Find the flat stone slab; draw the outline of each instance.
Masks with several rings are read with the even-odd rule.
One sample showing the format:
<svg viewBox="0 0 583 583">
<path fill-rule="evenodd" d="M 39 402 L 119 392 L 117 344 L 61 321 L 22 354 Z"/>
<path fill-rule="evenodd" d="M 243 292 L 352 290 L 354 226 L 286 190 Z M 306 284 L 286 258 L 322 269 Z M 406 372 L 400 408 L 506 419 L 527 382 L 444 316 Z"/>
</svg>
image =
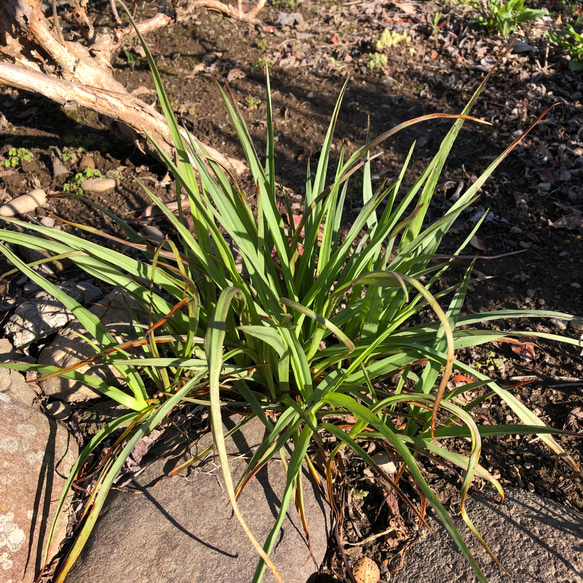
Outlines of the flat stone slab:
<svg viewBox="0 0 583 583">
<path fill-rule="evenodd" d="M 212 456 L 188 475 L 165 479 L 153 488 L 143 488 L 161 475 L 164 460 L 155 463 L 134 480 L 143 489 L 141 494 L 112 491 L 83 552 L 67 578 L 67 583 L 110 583 L 117 580 L 126 583 L 180 583 L 207 582 L 250 583 L 258 562 L 258 556 L 232 512 L 216 455 Z M 315 561 L 311 559 L 300 521 L 292 501 L 272 558 L 285 583 L 305 583 L 322 562 L 327 546 L 327 508 L 309 477 L 304 473 L 304 497 L 312 551 Z M 246 487 L 239 499 L 240 508 L 247 525 L 262 545 L 275 522 L 285 484 L 285 476 L 281 462 L 278 458 L 264 467 Z M 256 418 L 225 443 L 232 458 L 230 467 L 235 480 L 240 476 L 248 460 L 249 453 L 263 439 L 263 426 Z M 201 449 L 211 442 L 208 434 L 198 445 Z M 268 570 L 264 580 L 271 583 L 276 579 Z"/>
<path fill-rule="evenodd" d="M 469 500 L 467 507 L 471 519 L 500 562 L 511 573 L 510 578 L 497 567 L 475 539 L 460 517 L 455 519 L 456 525 L 464 537 L 490 583 L 583 583 L 583 515 L 577 511 L 523 490 L 507 488 L 505 504 L 499 505 L 484 497 L 476 497 Z M 435 535 L 427 533 L 406 558 L 403 568 L 399 573 L 394 574 L 391 583 L 472 583 L 480 581 L 443 528 L 433 519 L 430 523 Z"/>
<path fill-rule="evenodd" d="M 96 352 L 88 343 L 79 338 L 78 333 L 88 334 L 78 320 L 74 319 L 65 328 L 61 329 L 53 341 L 41 351 L 37 363 L 57 366 L 64 368 L 74 365 L 85 359 L 95 356 Z M 139 308 L 136 302 L 119 288 L 116 288 L 89 310 L 113 333 L 126 331 L 129 327 L 126 303 L 133 308 Z M 71 379 L 56 376 L 45 380 L 39 383 L 43 391 L 47 396 L 69 402 L 97 398 L 101 396 L 82 383 Z M 91 374 L 109 383 L 116 383 L 115 372 L 108 366 L 98 359 L 94 363 L 78 368 L 77 371 L 84 374 Z"/>
<path fill-rule="evenodd" d="M 35 402 L 36 395 L 20 373 L 1 368 L 0 373 L 0 579 L 3 583 L 34 582 L 41 566 L 46 543 L 58 501 L 72 466 L 78 456 L 78 447 L 65 428 L 42 414 Z M 50 557 L 56 552 L 66 533 L 66 518 L 60 523 L 52 543 Z"/>
</svg>

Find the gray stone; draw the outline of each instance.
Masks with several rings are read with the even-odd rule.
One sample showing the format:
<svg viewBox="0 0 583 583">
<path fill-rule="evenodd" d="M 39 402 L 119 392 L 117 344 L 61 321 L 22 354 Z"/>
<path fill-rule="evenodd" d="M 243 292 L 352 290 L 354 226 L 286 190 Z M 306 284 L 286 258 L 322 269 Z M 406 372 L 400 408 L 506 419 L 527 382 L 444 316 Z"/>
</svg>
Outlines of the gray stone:
<svg viewBox="0 0 583 583">
<path fill-rule="evenodd" d="M 558 330 L 563 331 L 567 330 L 568 326 L 567 322 L 564 321 L 557 318 L 550 318 L 549 323 L 556 327 Z"/>
<path fill-rule="evenodd" d="M 2 368 L 0 374 L 0 570 L 0 580 L 7 582 L 23 581 L 27 583 L 33 582 L 41 567 L 44 550 L 58 501 L 71 468 L 78 455 L 77 445 L 70 437 L 66 429 L 42 414 L 35 402 L 36 395 L 20 373 Z M 66 521 L 60 521 L 51 546 L 49 556 L 53 556 L 66 533 Z"/>
<path fill-rule="evenodd" d="M 55 332 L 67 324 L 73 317 L 72 313 L 65 309 L 61 303 L 45 291 L 41 291 L 36 294 L 34 299 L 22 303 L 18 307 L 5 326 L 5 334 L 12 338 L 13 345 L 17 348 L 25 347 Z"/>
<path fill-rule="evenodd" d="M 297 12 L 293 13 L 279 12 L 278 13 L 276 24 L 282 27 L 293 27 L 299 30 L 306 30 L 307 27 L 304 21 L 302 14 Z"/>
<path fill-rule="evenodd" d="M 73 314 L 68 310 L 56 299 L 47 292 L 43 290 L 36 293 L 33 299 L 24 302 L 16 308 L 15 312 L 10 318 L 5 327 L 5 334 L 10 337 L 15 348 L 25 347 L 56 332 L 74 318 Z M 65 283 L 59 287 L 75 300 L 81 303 L 88 303 L 93 301 L 102 294 L 100 289 L 87 282 L 73 284 Z"/>
<path fill-rule="evenodd" d="M 38 363 L 52 365 L 64 368 L 68 367 L 88 358 L 95 356 L 95 351 L 88 343 L 82 342 L 77 333 L 87 333 L 77 320 L 73 320 L 67 327 L 60 331 L 51 344 L 44 348 L 39 355 Z M 111 333 L 119 333 L 128 328 L 128 324 L 118 324 L 128 322 L 128 315 L 125 307 L 127 301 L 135 310 L 138 306 L 136 302 L 119 289 L 115 289 L 97 305 L 92 307 L 90 311 L 98 316 Z M 45 395 L 70 402 L 95 398 L 101 396 L 80 382 L 55 376 L 39 383 Z M 91 365 L 87 365 L 77 369 L 79 373 L 89 373 L 109 383 L 116 383 L 116 378 L 110 367 L 97 360 Z"/>
<path fill-rule="evenodd" d="M 470 517 L 499 561 L 511 573 L 510 578 L 494 564 L 459 517 L 454 520 L 490 583 L 583 583 L 583 515 L 577 511 L 523 490 L 507 488 L 505 504 L 499 505 L 484 497 L 470 498 L 467 508 Z M 436 536 L 426 533 L 423 539 L 406 558 L 403 569 L 392 577 L 392 583 L 472 583 L 480 581 L 441 525 L 431 519 L 430 524 Z"/>
<path fill-rule="evenodd" d="M 537 48 L 523 41 L 517 40 L 516 40 L 513 45 L 512 50 L 513 53 L 520 54 L 518 53 L 532 52 L 537 50 Z"/>
<path fill-rule="evenodd" d="M 250 583 L 258 561 L 258 556 L 232 512 L 216 455 L 212 455 L 188 475 L 164 479 L 153 488 L 145 488 L 163 474 L 164 459 L 154 463 L 134 480 L 143 493 L 139 494 L 116 491 L 111 493 L 86 547 L 68 577 L 66 583 L 109 583 L 123 579 L 124 583 L 178 583 L 207 582 Z M 327 546 L 326 524 L 328 512 L 314 484 L 305 472 L 303 490 L 312 551 L 315 563 L 312 559 L 292 500 L 272 557 L 285 583 L 306 583 L 323 559 Z M 240 509 L 247 524 L 261 545 L 273 526 L 285 484 L 285 475 L 280 460 L 273 460 L 252 479 L 239 498 Z M 235 480 L 241 475 L 250 454 L 263 438 L 263 425 L 255 419 L 227 441 L 227 448 L 232 457 L 230 467 Z M 208 434 L 198 444 L 199 451 L 211 442 Z M 268 571 L 263 581 L 272 583 L 276 578 Z M 233 420 L 226 420 L 225 424 L 232 428 Z"/>
</svg>

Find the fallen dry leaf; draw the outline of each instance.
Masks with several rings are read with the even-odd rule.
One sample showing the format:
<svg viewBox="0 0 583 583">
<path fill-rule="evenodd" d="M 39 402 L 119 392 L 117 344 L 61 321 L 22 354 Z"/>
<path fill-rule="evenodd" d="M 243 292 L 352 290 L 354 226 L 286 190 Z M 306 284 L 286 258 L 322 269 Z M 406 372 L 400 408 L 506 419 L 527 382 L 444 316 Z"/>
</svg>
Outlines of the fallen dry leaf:
<svg viewBox="0 0 583 583">
<path fill-rule="evenodd" d="M 524 360 L 528 362 L 534 362 L 536 359 L 536 355 L 534 349 L 536 345 L 533 341 L 520 341 L 516 339 L 508 338 L 495 340 L 498 342 L 502 342 L 512 344 L 511 348 L 514 353 Z"/>
<path fill-rule="evenodd" d="M 562 217 L 556 221 L 552 222 L 551 226 L 555 228 L 576 229 L 583 229 L 583 215 L 576 214 Z"/>
<path fill-rule="evenodd" d="M 472 379 L 462 374 L 457 374 L 453 376 L 452 381 L 458 386 L 459 386 L 472 383 L 473 381 Z"/>
<path fill-rule="evenodd" d="M 393 2 L 393 5 L 405 13 L 411 15 L 416 14 L 416 9 L 413 3 L 403 2 Z"/>
<path fill-rule="evenodd" d="M 515 345 L 511 346 L 512 351 L 518 355 L 519 357 L 528 362 L 533 362 L 537 359 L 534 350 L 535 344 L 530 342 L 525 342 Z"/>
<path fill-rule="evenodd" d="M 477 235 L 475 235 L 471 238 L 470 243 L 470 245 L 475 248 L 481 251 L 487 251 L 487 249 Z"/>
</svg>

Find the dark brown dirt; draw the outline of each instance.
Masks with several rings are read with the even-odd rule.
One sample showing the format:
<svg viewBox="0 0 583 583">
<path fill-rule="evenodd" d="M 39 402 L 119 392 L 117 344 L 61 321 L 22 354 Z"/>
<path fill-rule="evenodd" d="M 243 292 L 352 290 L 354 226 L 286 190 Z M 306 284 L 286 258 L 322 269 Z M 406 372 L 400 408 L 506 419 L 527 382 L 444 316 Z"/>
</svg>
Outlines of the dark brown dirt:
<svg viewBox="0 0 583 583">
<path fill-rule="evenodd" d="M 285 3 L 268 6 L 255 27 L 233 22 L 213 12 L 202 12 L 187 26 L 178 26 L 151 36 L 149 42 L 180 121 L 200 139 L 226 153 L 241 156 L 216 85 L 228 78 L 230 91 L 241 108 L 260 153 L 265 133 L 265 63 L 270 64 L 277 142 L 278 180 L 295 193 L 302 195 L 308 158 L 314 167 L 337 97 L 346 78 L 350 78 L 336 132 L 336 153 L 342 141 L 350 152 L 365 143 L 368 122 L 373 136 L 415 116 L 438 112 L 459 113 L 506 44 L 474 27 L 461 9 L 451 10 L 430 2 L 403 3 L 375 1 L 342 3 L 307 1 L 292 5 Z M 443 252 L 452 251 L 463 239 L 477 212 L 489 209 L 491 213 L 478 234 L 484 251 L 468 248 L 467 253 L 505 257 L 476 263 L 477 269 L 490 278 L 471 288 L 466 308 L 472 311 L 511 308 L 542 308 L 583 315 L 583 210 L 581 118 L 582 76 L 568 69 L 562 57 L 548 50 L 541 24 L 529 26 L 525 40 L 532 50 L 511 53 L 502 61 L 472 113 L 494 125 L 488 128 L 467 123 L 447 165 L 430 218 L 447 209 L 462 181 L 466 188 L 508 144 L 550 106 L 557 104 L 480 190 L 480 198 L 460 223 Z M 122 176 L 119 190 L 93 199 L 120 216 L 128 217 L 150 204 L 136 178 L 167 200 L 173 197 L 173 187 L 164 186 L 166 170 L 131 146 L 112 137 L 92 111 L 65 112 L 46 100 L 5 88 L 0 91 L 0 128 L 4 133 L 0 156 L 6 158 L 11 147 L 29 149 L 34 160 L 0 172 L 0 200 L 5 201 L 38 186 L 53 194 L 46 208 L 65 219 L 113 230 L 111 222 L 73 197 L 63 197 L 63 185 L 73 177 L 53 179 L 49 147 L 77 151 L 77 159 L 65 162 L 73 173 L 81 171 L 81 158 L 89 153 L 98 171 Z M 532 378 L 531 382 L 512 391 L 550 426 L 582 432 L 583 367 L 577 347 L 538 341 L 535 363 L 523 361 L 505 344 L 494 344 L 461 356 L 500 380 L 507 387 Z M 381 563 L 383 573 L 396 569 L 414 531 L 414 519 L 354 460 L 348 459 L 345 492 L 352 504 L 345 514 L 341 539 L 351 561 L 366 553 Z M 581 480 L 568 480 L 556 466 L 552 452 L 532 436 L 486 439 L 482 461 L 504 484 L 523 487 L 583 511 Z M 386 144 L 375 168 L 377 182 L 395 177 L 413 141 L 417 141 L 414 168 L 420 168 L 435 153 L 451 122 L 441 120 L 414 126 Z M 137 46 L 126 47 L 136 59 L 131 65 L 123 55 L 117 60 L 117 77 L 132 91 L 142 87 L 146 101 L 155 102 L 152 79 Z M 386 67 L 372 71 L 366 66 L 375 41 L 384 29 L 409 33 L 409 41 L 391 47 Z M 460 477 L 453 470 L 428 466 L 427 473 L 446 505 L 459 504 Z M 502 329 L 511 326 L 577 337 L 582 331 L 559 328 L 559 322 L 534 321 L 519 323 L 496 323 Z M 513 422 L 509 409 L 493 400 L 481 409 L 484 424 Z M 333 539 L 329 559 L 323 571 L 344 577 L 340 552 Z M 558 439 L 580 464 L 581 440 L 564 436 Z M 291 27 L 278 24 L 278 13 L 300 12 L 304 21 Z M 437 32 L 430 25 L 434 12 L 443 12 Z M 393 526 L 389 534 L 361 542 Z M 353 197 L 348 201 L 356 211 L 360 202 Z M 97 2 L 97 9 L 106 12 L 106 3 Z M 15 297 L 18 291 L 9 286 L 5 291 Z"/>
</svg>

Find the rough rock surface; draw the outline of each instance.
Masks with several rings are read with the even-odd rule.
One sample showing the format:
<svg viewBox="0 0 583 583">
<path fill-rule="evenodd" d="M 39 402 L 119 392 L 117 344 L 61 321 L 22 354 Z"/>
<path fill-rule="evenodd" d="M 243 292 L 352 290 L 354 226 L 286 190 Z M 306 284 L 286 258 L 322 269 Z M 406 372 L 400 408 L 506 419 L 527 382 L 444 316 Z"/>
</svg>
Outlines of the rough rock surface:
<svg viewBox="0 0 583 583">
<path fill-rule="evenodd" d="M 81 341 L 77 333 L 87 333 L 78 321 L 74 320 L 65 328 L 61 330 L 52 343 L 42 350 L 38 359 L 38 364 L 48 364 L 61 367 L 67 367 L 87 358 L 95 356 L 95 350 L 87 343 Z M 92 307 L 90 311 L 98 316 L 103 324 L 113 333 L 122 331 L 128 324 L 118 324 L 128 322 L 128 315 L 125 306 L 128 301 L 135 309 L 138 305 L 119 289 L 114 289 L 108 296 L 100 301 L 98 305 Z M 57 377 L 53 377 L 39 383 L 45 395 L 67 401 L 76 401 L 99 397 L 97 393 L 81 383 L 73 380 Z M 110 368 L 97 361 L 94 365 L 79 368 L 78 372 L 85 374 L 89 373 L 109 382 L 116 382 Z"/>
<path fill-rule="evenodd" d="M 473 537 L 460 518 L 456 519 L 456 525 L 464 536 L 490 583 L 583 583 L 583 514 L 552 501 L 519 489 L 507 489 L 505 504 L 499 505 L 483 497 L 469 499 L 468 510 L 470 517 L 500 562 L 511 573 L 509 578 L 495 565 Z M 392 577 L 392 583 L 473 583 L 479 580 L 456 548 L 443 527 L 432 521 L 435 536 L 427 535 L 406 558 L 403 569 Z"/>
<path fill-rule="evenodd" d="M 73 314 L 51 295 L 43 290 L 36 293 L 33 299 L 23 302 L 15 311 L 6 325 L 4 331 L 6 335 L 12 338 L 12 342 L 15 348 L 25 347 L 57 331 L 74 318 Z M 84 304 L 93 301 L 102 294 L 101 290 L 88 282 L 81 282 L 76 284 L 65 283 L 59 287 L 74 299 Z"/>
<path fill-rule="evenodd" d="M 35 575 L 42 565 L 42 558 L 56 507 L 67 476 L 78 455 L 78 448 L 64 427 L 42 414 L 35 402 L 36 395 L 20 373 L 1 368 L 0 373 L 0 580 L 5 583 L 30 582 L 35 581 Z M 61 522 L 51 547 L 51 555 L 55 552 L 66 533 L 65 523 Z"/>
<path fill-rule="evenodd" d="M 67 583 L 109 583 L 123 578 L 124 583 L 149 583 L 170 582 L 177 583 L 208 582 L 250 583 L 259 559 L 231 510 L 217 458 L 213 455 L 187 477 L 181 476 L 165 479 L 154 488 L 146 489 L 162 472 L 164 459 L 152 465 L 135 480 L 142 490 L 141 494 L 112 491 L 85 549 L 67 579 Z M 278 460 L 268 463 L 248 485 L 239 499 L 240 507 L 247 524 L 260 543 L 264 541 L 273 525 L 285 484 L 284 472 Z M 272 557 L 285 583 L 305 583 L 317 568 L 309 556 L 302 528 L 292 503 Z M 304 492 L 312 551 L 317 565 L 323 560 L 327 543 L 326 531 L 327 513 L 324 502 L 305 475 Z M 240 475 L 247 462 L 246 457 L 263 438 L 263 427 L 256 419 L 234 435 L 235 440 L 227 440 L 228 451 L 232 454 L 231 470 L 235 479 Z M 267 573 L 264 582 L 276 581 L 271 573 Z M 205 447 L 210 436 L 205 436 L 199 445 Z"/>
<path fill-rule="evenodd" d="M 11 360 L 20 360 L 24 357 L 21 353 L 15 350 L 10 342 L 7 338 L 0 338 L 0 362 L 5 362 Z"/>
</svg>

